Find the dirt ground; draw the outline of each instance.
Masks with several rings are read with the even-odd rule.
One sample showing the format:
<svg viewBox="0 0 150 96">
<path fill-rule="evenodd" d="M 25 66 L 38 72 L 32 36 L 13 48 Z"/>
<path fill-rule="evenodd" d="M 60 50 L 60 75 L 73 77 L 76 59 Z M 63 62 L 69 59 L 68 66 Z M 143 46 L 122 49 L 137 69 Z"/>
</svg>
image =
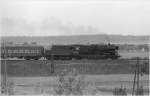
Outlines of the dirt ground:
<svg viewBox="0 0 150 96">
<path fill-rule="evenodd" d="M 112 95 L 113 91 L 114 88 L 118 88 L 122 86 L 123 87 L 127 88 L 127 93 L 130 94 L 131 94 L 133 83 L 133 81 L 134 75 L 128 74 L 122 74 L 114 75 L 116 74 L 112 74 L 110 75 L 85 75 L 85 82 L 89 82 L 88 83 L 87 87 L 88 93 L 84 93 L 87 94 L 93 94 L 92 91 L 88 91 L 90 90 L 96 90 L 96 94 L 104 95 Z M 49 77 L 9 77 L 9 81 L 10 80 L 14 82 L 14 94 L 17 95 L 37 94 L 55 94 L 53 87 L 58 84 L 58 78 L 55 76 L 51 76 Z M 142 85 L 144 89 L 144 93 L 145 95 L 149 93 L 148 85 L 149 77 L 148 75 L 142 75 L 144 76 L 140 77 L 140 85 Z"/>
</svg>

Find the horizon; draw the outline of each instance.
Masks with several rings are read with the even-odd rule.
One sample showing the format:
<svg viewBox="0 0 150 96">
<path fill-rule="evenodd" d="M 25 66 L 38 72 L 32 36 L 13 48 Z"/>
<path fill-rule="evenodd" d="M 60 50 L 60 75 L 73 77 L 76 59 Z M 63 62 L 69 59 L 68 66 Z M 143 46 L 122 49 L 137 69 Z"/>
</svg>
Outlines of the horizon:
<svg viewBox="0 0 150 96">
<path fill-rule="evenodd" d="M 8 36 L 3 36 L 1 35 L 0 37 L 66 37 L 79 36 L 97 36 L 95 35 L 104 36 L 102 35 L 109 36 L 122 36 L 127 37 L 125 36 L 138 37 L 150 37 L 150 35 L 129 35 L 115 34 L 77 34 L 75 35 L 55 35 L 51 36 L 51 35 L 46 36 L 42 36 L 38 35 L 40 36 L 36 35 L 37 36 L 33 35 L 34 36 L 28 35 L 22 35 Z"/>
</svg>

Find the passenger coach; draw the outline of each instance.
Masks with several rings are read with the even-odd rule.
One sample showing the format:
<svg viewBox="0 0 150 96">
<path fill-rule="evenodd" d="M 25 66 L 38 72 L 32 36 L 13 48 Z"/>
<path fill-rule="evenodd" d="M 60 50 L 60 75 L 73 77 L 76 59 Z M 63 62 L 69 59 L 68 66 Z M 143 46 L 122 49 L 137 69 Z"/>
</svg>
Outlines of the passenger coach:
<svg viewBox="0 0 150 96">
<path fill-rule="evenodd" d="M 5 46 L 1 47 L 1 57 L 3 58 L 7 57 L 8 59 L 9 57 L 12 58 L 16 57 L 21 59 L 22 58 L 29 60 L 29 59 L 33 59 L 37 60 L 43 56 L 44 54 L 44 48 L 41 46 L 36 46 L 38 45 L 34 46 L 28 45 L 26 46 Z"/>
</svg>

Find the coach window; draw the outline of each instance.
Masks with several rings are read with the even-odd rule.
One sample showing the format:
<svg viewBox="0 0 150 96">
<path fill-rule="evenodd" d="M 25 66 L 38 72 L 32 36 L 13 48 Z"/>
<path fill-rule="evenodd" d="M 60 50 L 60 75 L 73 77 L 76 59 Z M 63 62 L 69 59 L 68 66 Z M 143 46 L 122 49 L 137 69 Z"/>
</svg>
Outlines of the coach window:
<svg viewBox="0 0 150 96">
<path fill-rule="evenodd" d="M 40 50 L 36 50 L 36 53 L 40 53 Z"/>
<path fill-rule="evenodd" d="M 28 53 L 31 53 L 31 50 L 28 50 Z"/>
<path fill-rule="evenodd" d="M 31 53 L 35 53 L 34 50 L 31 50 Z"/>
<path fill-rule="evenodd" d="M 13 50 L 13 53 L 18 53 L 18 50 Z"/>
<path fill-rule="evenodd" d="M 31 53 L 35 53 L 35 50 L 31 50 Z"/>
<path fill-rule="evenodd" d="M 8 50 L 8 53 L 12 53 L 12 50 Z"/>
<path fill-rule="evenodd" d="M 33 50 L 30 50 L 30 53 L 33 53 Z"/>
<path fill-rule="evenodd" d="M 37 50 L 34 50 L 34 53 L 37 53 Z"/>
<path fill-rule="evenodd" d="M 24 53 L 24 51 L 23 50 L 19 50 L 19 53 Z"/>
<path fill-rule="evenodd" d="M 35 50 L 35 53 L 38 53 L 38 50 Z"/>
<path fill-rule="evenodd" d="M 38 50 L 34 50 L 35 53 L 38 53 Z"/>
<path fill-rule="evenodd" d="M 25 53 L 30 53 L 30 51 L 29 50 L 25 50 Z"/>
</svg>

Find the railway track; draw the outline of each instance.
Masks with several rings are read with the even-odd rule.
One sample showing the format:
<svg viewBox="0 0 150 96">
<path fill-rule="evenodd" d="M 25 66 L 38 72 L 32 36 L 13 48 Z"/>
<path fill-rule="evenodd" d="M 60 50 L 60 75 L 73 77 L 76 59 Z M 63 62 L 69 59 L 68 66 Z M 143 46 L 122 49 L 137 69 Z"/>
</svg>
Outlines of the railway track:
<svg viewBox="0 0 150 96">
<path fill-rule="evenodd" d="M 42 59 L 36 60 L 31 60 L 19 59 L 15 58 L 11 59 L 13 58 L 8 58 L 4 59 L 0 58 L 0 60 L 16 60 L 29 61 L 45 61 L 43 60 L 47 61 L 51 61 L 49 60 Z M 111 59 L 106 59 L 92 60 L 83 59 L 79 60 L 54 60 L 57 61 L 102 61 L 109 60 Z M 136 60 L 136 58 L 132 59 L 133 58 L 130 59 L 126 58 L 122 58 L 120 59 L 112 60 L 110 61 L 123 60 L 134 60 L 132 61 Z M 141 58 L 141 59 L 138 60 L 149 60 L 149 58 L 144 59 Z"/>
</svg>

